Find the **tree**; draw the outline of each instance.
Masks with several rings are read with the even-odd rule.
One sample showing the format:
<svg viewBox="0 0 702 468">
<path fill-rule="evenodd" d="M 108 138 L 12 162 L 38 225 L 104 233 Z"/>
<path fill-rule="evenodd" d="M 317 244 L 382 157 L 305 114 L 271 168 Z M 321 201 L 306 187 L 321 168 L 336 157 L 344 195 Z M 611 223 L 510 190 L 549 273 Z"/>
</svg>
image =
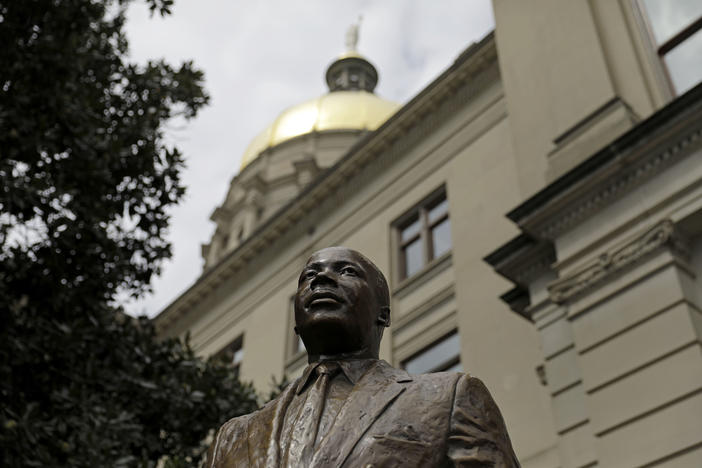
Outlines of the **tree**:
<svg viewBox="0 0 702 468">
<path fill-rule="evenodd" d="M 194 465 L 203 457 L 205 448 L 202 442 L 210 430 L 217 427 L 230 417 L 256 410 L 256 395 L 250 385 L 242 385 L 226 366 L 197 358 L 189 347 L 176 339 L 156 340 L 152 323 L 143 317 L 136 325 L 128 316 L 114 321 L 108 313 L 93 313 L 69 323 L 28 316 L 12 326 L 9 345 L 1 345 L 3 415 L 0 442 L 3 466 L 59 466 L 82 467 L 109 466 L 154 466 L 161 456 L 168 455 L 174 464 Z M 31 329 L 37 331 L 36 338 L 32 338 Z M 44 330 L 36 330 L 34 324 L 39 324 Z"/>
<path fill-rule="evenodd" d="M 151 279 L 171 252 L 166 236 L 168 209 L 180 200 L 185 192 L 179 177 L 184 163 L 180 151 L 163 143 L 163 125 L 173 117 L 193 118 L 209 99 L 203 87 L 204 75 L 189 62 L 175 68 L 161 60 L 139 66 L 126 62 L 128 44 L 123 29 L 128 0 L 26 0 L 0 3 L 0 153 L 0 458 L 5 466 L 151 466 L 164 453 L 176 461 L 201 454 L 201 442 L 207 431 L 229 417 L 251 411 L 256 403 L 251 387 L 239 384 L 222 365 L 196 358 L 188 344 L 177 340 L 157 341 L 153 327 L 145 318 L 138 321 L 126 318 L 114 301 L 120 291 L 137 296 L 149 290 Z M 173 0 L 146 0 L 153 12 L 169 15 Z"/>
<path fill-rule="evenodd" d="M 168 220 L 167 209 L 179 201 L 185 191 L 178 176 L 184 162 L 177 148 L 167 148 L 163 141 L 163 123 L 177 115 L 192 118 L 208 100 L 202 85 L 204 75 L 187 62 L 177 69 L 159 60 L 142 67 L 124 62 L 128 46 L 123 30 L 127 1 L 53 0 L 31 0 L 0 5 L 1 72 L 0 133 L 0 175 L 2 214 L 0 225 L 0 244 L 6 265 L 4 283 L 11 282 L 13 292 L 34 295 L 39 288 L 51 300 L 52 308 L 66 310 L 57 300 L 73 303 L 79 295 L 109 301 L 120 286 L 135 295 L 147 291 L 152 275 L 157 272 L 161 260 L 169 256 L 171 250 L 164 236 Z M 167 15 L 171 0 L 150 0 L 151 7 Z"/>
</svg>

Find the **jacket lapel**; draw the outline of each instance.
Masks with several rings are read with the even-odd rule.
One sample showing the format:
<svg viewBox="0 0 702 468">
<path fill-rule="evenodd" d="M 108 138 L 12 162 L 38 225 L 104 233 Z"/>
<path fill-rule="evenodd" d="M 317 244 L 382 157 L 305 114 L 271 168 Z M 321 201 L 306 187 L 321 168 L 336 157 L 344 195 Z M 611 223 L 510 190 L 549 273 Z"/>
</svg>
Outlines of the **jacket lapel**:
<svg viewBox="0 0 702 468">
<path fill-rule="evenodd" d="M 294 397 L 297 386 L 297 380 L 285 389 L 275 402 L 261 409 L 258 416 L 249 422 L 248 431 L 248 458 L 250 466 L 261 467 L 278 466 L 280 462 L 280 434 L 288 406 Z"/>
<path fill-rule="evenodd" d="M 370 426 L 405 389 L 403 384 L 412 380 L 406 372 L 396 370 L 384 361 L 379 361 L 376 365 L 363 375 L 356 384 L 346 400 L 328 434 L 321 443 L 311 462 L 310 467 L 341 466 L 349 455 L 351 451 Z"/>
</svg>

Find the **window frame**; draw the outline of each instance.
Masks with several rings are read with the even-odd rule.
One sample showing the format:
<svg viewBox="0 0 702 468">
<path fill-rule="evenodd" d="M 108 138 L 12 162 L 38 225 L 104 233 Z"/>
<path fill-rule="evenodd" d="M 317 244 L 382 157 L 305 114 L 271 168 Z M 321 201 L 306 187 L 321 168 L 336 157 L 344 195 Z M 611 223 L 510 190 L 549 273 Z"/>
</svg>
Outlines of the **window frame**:
<svg viewBox="0 0 702 468">
<path fill-rule="evenodd" d="M 702 16 L 694 19 L 684 27 L 662 43 L 658 45 L 654 30 L 651 15 L 643 0 L 635 0 L 636 5 L 653 53 L 657 59 L 657 64 L 665 78 L 669 90 L 673 97 L 678 96 L 685 93 L 679 93 L 675 86 L 668 64 L 666 63 L 665 56 L 679 46 L 698 32 L 702 30 Z"/>
<path fill-rule="evenodd" d="M 242 333 L 233 340 L 219 352 L 217 354 L 217 358 L 222 362 L 230 367 L 237 378 L 240 376 L 241 367 L 243 362 L 244 350 L 244 334 Z M 241 351 L 240 359 L 237 362 L 235 359 L 239 351 Z"/>
<path fill-rule="evenodd" d="M 461 364 L 461 356 L 460 335 L 457 328 L 454 329 L 442 335 L 417 351 L 402 360 L 400 364 L 402 369 L 406 370 L 407 363 L 426 353 L 431 349 L 437 346 L 441 343 L 455 336 L 458 338 L 458 347 L 456 355 L 445 360 L 432 367 L 429 371 L 422 373 L 427 373 L 442 372 L 453 367 L 457 364 Z"/>
<path fill-rule="evenodd" d="M 393 222 L 393 228 L 396 246 L 394 250 L 397 258 L 396 264 L 399 282 L 416 276 L 435 260 L 453 250 L 453 239 L 451 239 L 449 250 L 438 255 L 434 252 L 433 229 L 448 219 L 450 228 L 450 208 L 446 188 L 442 185 Z M 407 273 L 407 263 L 405 248 L 419 239 L 422 257 L 422 263 L 419 269 L 411 274 Z M 432 221 L 429 217 L 431 210 L 445 201 L 448 203 L 445 212 Z M 406 240 L 401 239 L 403 231 L 418 221 L 419 223 L 419 231 Z"/>
</svg>

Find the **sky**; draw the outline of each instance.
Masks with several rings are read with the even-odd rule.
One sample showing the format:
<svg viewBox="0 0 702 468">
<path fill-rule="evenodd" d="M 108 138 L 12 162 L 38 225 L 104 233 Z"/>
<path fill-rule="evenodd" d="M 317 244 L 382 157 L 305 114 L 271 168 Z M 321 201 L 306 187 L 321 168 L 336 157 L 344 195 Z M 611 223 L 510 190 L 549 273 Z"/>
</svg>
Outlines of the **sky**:
<svg viewBox="0 0 702 468">
<path fill-rule="evenodd" d="M 127 33 L 130 43 L 130 61 L 138 63 L 163 58 L 174 65 L 190 59 L 205 72 L 205 86 L 211 97 L 211 104 L 190 122 L 169 122 L 166 127 L 167 142 L 175 145 L 184 153 L 187 166 L 182 175 L 187 191 L 183 201 L 171 211 L 170 240 L 173 246 L 173 257 L 163 264 L 162 274 L 153 281 L 153 293 L 137 300 L 126 300 L 122 303 L 130 314 L 155 316 L 194 283 L 202 271 L 201 245 L 208 242 L 216 227 L 209 216 L 224 199 L 231 179 L 239 170 L 241 156 L 251 140 L 286 108 L 328 92 L 323 76 L 327 66 L 345 50 L 345 32 L 361 18 L 357 50 L 376 66 L 380 77 L 376 92 L 380 97 L 403 104 L 407 102 L 451 64 L 466 47 L 482 38 L 495 27 L 490 0 L 300 0 L 296 1 L 272 0 L 176 0 L 172 16 L 152 16 L 143 4 L 133 3 L 128 12 Z"/>
</svg>

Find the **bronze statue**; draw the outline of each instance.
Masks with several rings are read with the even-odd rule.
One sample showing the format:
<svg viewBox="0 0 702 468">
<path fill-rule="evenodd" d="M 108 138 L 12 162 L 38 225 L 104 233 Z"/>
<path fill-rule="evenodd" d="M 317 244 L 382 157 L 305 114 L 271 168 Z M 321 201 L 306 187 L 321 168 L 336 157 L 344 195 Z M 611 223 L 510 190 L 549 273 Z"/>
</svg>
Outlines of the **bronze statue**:
<svg viewBox="0 0 702 468">
<path fill-rule="evenodd" d="M 280 396 L 256 412 L 230 420 L 220 428 L 209 450 L 206 467 L 402 467 L 484 466 L 519 467 L 499 410 L 481 381 L 466 374 L 450 373 L 411 375 L 379 359 L 379 346 L 384 328 L 390 325 L 389 293 L 386 280 L 378 268 L 360 253 L 345 248 L 333 247 L 314 252 L 301 274 L 295 300 L 296 330 L 307 348 L 309 364 L 300 378 L 287 387 Z"/>
</svg>

